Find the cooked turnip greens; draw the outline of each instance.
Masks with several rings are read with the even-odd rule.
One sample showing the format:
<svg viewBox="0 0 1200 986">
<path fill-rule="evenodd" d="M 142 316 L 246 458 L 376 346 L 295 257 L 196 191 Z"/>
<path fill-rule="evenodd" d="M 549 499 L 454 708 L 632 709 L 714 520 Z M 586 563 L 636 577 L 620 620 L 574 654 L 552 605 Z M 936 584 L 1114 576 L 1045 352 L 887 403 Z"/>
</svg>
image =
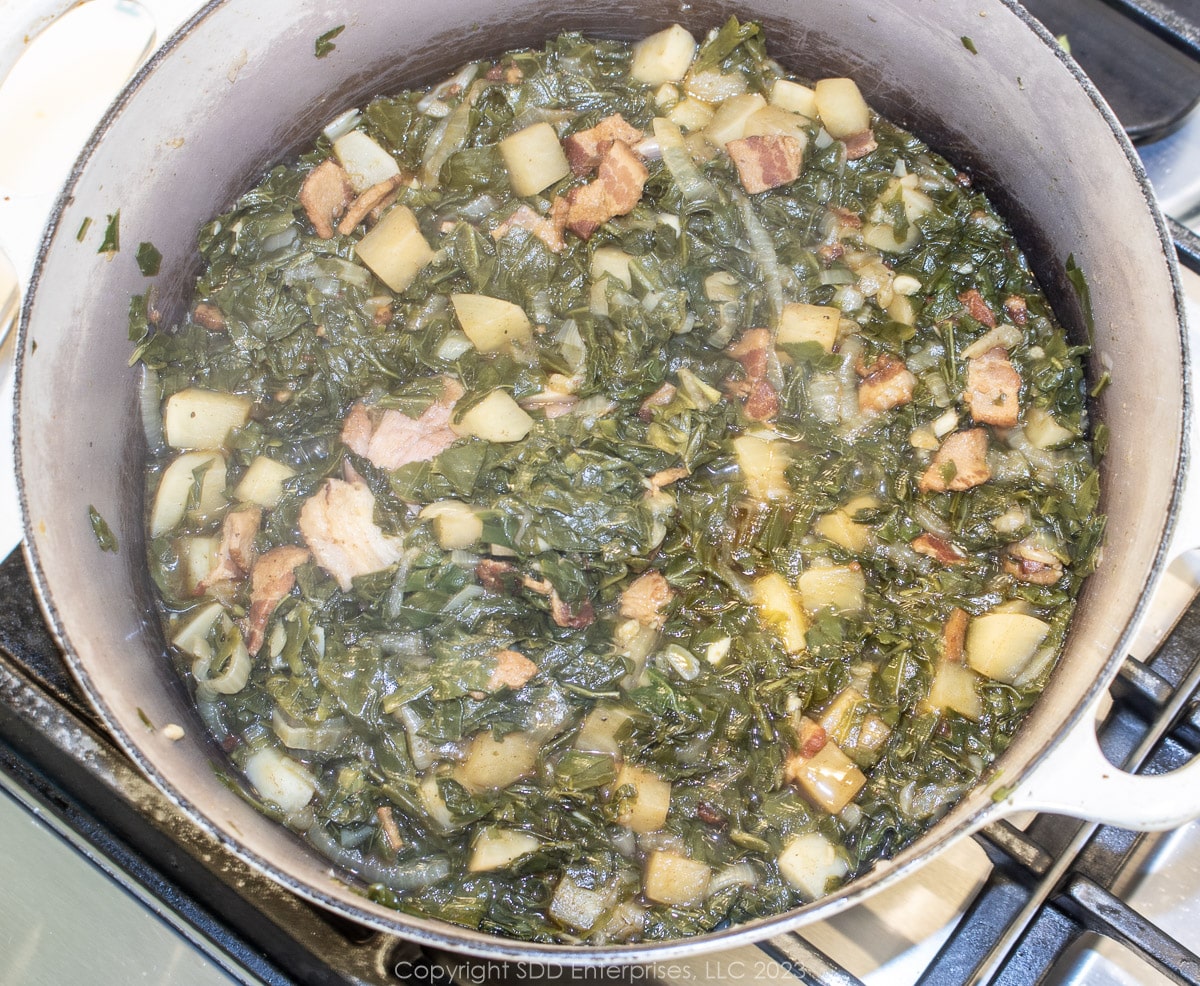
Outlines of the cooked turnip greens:
<svg viewBox="0 0 1200 986">
<path fill-rule="evenodd" d="M 404 911 L 532 941 L 620 942 L 691 935 L 811 901 L 912 840 L 982 777 L 1035 699 L 1061 645 L 1080 582 L 1093 567 L 1103 530 L 1079 347 L 1068 343 L 1004 224 L 967 177 L 871 110 L 848 78 L 800 84 L 769 58 L 758 26 L 731 21 L 700 44 L 678 26 L 631 45 L 570 35 L 467 67 L 436 88 L 381 98 L 332 122 L 310 151 L 274 170 L 199 234 L 203 262 L 189 316 L 170 332 L 152 332 L 140 298 L 133 331 L 150 389 L 149 551 L 171 642 L 203 717 L 268 810 L 369 886 L 370 897 Z"/>
</svg>

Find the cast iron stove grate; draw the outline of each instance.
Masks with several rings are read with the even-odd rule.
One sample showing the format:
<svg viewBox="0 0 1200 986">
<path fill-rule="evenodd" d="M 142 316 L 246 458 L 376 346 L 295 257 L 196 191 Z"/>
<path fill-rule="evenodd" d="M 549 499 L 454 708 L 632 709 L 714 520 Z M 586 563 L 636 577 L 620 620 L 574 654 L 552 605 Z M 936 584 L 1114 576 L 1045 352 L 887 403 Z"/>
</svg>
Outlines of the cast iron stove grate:
<svg viewBox="0 0 1200 986">
<path fill-rule="evenodd" d="M 184 819 L 125 759 L 82 700 L 42 619 L 19 551 L 0 564 L 0 769 L 59 832 L 237 978 L 252 978 L 271 984 L 426 984 L 576 981 L 569 970 L 508 966 L 443 955 L 367 930 L 312 907 L 251 870 Z M 1047 981 L 1087 935 L 1119 941 L 1173 982 L 1200 985 L 1200 958 L 1132 909 L 1120 896 L 1124 883 L 1160 838 L 1043 814 L 1021 830 L 1004 821 L 977 835 L 992 864 L 991 874 L 919 980 L 932 986 L 1023 985 Z M 1153 139 L 1171 133 L 1200 100 L 1200 0 L 1028 0 L 1027 5 L 1055 33 L 1065 37 L 1135 140 Z M 1100 731 L 1101 745 L 1112 762 L 1149 774 L 1171 771 L 1200 751 L 1200 608 L 1200 601 L 1189 609 L 1150 661 L 1127 660 L 1113 688 L 1114 704 Z M 853 986 L 860 981 L 797 934 L 772 938 L 759 953 L 771 978 L 823 986 Z M 1181 261 L 1200 272 L 1200 237 L 1172 222 Z M 670 980 L 663 969 L 602 970 L 604 982 Z M 765 968 L 753 962 L 736 964 L 749 977 Z M 701 963 L 683 978 L 723 968 Z"/>
</svg>

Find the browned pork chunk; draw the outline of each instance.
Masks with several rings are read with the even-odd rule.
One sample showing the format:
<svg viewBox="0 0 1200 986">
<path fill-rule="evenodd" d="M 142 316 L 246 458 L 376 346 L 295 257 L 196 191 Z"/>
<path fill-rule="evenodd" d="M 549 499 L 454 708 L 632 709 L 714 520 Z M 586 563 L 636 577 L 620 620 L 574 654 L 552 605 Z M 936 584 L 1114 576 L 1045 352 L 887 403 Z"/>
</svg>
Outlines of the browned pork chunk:
<svg viewBox="0 0 1200 986">
<path fill-rule="evenodd" d="M 964 400 L 975 422 L 1003 427 L 1015 427 L 1019 418 L 1019 398 L 1021 379 L 1003 347 L 995 347 L 977 358 L 968 360 L 967 379 Z"/>
<path fill-rule="evenodd" d="M 428 461 L 446 449 L 459 437 L 449 427 L 455 404 L 465 391 L 454 378 L 444 377 L 442 395 L 415 419 L 397 410 L 374 411 L 362 404 L 354 404 L 344 421 L 341 438 L 346 446 L 382 469 L 393 470 L 411 462 Z"/>
<path fill-rule="evenodd" d="M 572 171 L 578 177 L 582 177 L 598 167 L 609 145 L 618 140 L 632 147 L 642 140 L 643 133 L 631 125 L 618 113 L 606 117 L 593 127 L 576 133 L 563 140 L 563 148 Z"/>
<path fill-rule="evenodd" d="M 658 570 L 651 570 L 638 577 L 625 589 L 620 598 L 620 612 L 623 617 L 636 620 L 644 625 L 657 629 L 662 627 L 665 620 L 664 611 L 674 597 L 674 592 L 663 575 Z"/>
<path fill-rule="evenodd" d="M 627 143 L 618 140 L 612 143 L 603 154 L 599 164 L 597 178 L 586 185 L 574 188 L 567 194 L 568 209 L 565 228 L 585 240 L 589 239 L 600 226 L 617 216 L 628 214 L 639 202 L 649 174 L 648 169 Z"/>
<path fill-rule="evenodd" d="M 982 484 L 992 477 L 986 461 L 988 443 L 987 432 L 982 427 L 952 433 L 943 441 L 931 464 L 918 482 L 918 488 L 923 492 L 963 491 Z"/>
<path fill-rule="evenodd" d="M 743 188 L 752 194 L 789 184 L 799 177 L 803 156 L 803 147 L 798 139 L 789 135 L 756 135 L 733 140 L 726 143 L 726 149 L 735 165 Z"/>
<path fill-rule="evenodd" d="M 310 552 L 298 546 L 289 545 L 272 549 L 258 558 L 251 572 L 251 605 L 246 621 L 246 645 L 249 653 L 256 654 L 261 648 L 265 639 L 265 628 L 278 605 L 291 591 L 295 584 L 295 569 L 309 560 Z"/>
<path fill-rule="evenodd" d="M 323 239 L 331 239 L 335 231 L 335 224 L 345 212 L 353 199 L 353 189 L 348 175 L 343 168 L 332 159 L 326 159 L 306 176 L 299 193 L 299 200 L 319 237 Z"/>
<path fill-rule="evenodd" d="M 869 367 L 864 368 L 857 393 L 859 407 L 864 413 L 875 414 L 912 402 L 916 378 L 901 360 L 886 354 L 881 356 Z"/>
<path fill-rule="evenodd" d="M 374 521 L 375 498 L 365 483 L 351 483 L 331 478 L 314 494 L 307 499 L 300 511 L 299 524 L 300 530 L 316 562 L 335 579 L 343 591 L 349 591 L 354 577 L 379 571 L 397 562 L 403 552 L 403 540 L 383 533 Z"/>
</svg>

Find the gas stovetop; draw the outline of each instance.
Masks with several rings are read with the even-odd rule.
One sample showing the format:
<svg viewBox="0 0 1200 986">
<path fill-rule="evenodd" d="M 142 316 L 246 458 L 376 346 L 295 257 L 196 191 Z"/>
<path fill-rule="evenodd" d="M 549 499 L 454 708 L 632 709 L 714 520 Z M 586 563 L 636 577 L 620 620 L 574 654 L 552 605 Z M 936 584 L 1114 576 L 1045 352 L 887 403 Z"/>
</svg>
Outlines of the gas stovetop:
<svg viewBox="0 0 1200 986">
<path fill-rule="evenodd" d="M 684 983 L 780 981 L 843 986 L 865 984 L 1200 983 L 1200 822 L 1166 834 L 1139 834 L 1050 815 L 1030 817 L 1022 827 L 1003 821 L 958 844 L 902 884 L 822 924 L 735 951 L 648 967 L 582 970 L 490 962 L 430 951 L 335 918 L 278 888 L 193 827 L 118 751 L 77 691 L 54 642 L 45 631 L 19 551 L 0 563 L 0 803 L 6 790 L 143 906 L 176 931 L 209 966 L 247 983 L 416 984 L 606 981 Z M 1185 266 L 1200 272 L 1200 242 L 1194 233 L 1200 209 L 1200 0 L 1030 0 L 1026 5 L 1069 45 L 1136 139 L 1167 214 Z M 1193 605 L 1200 566 L 1185 566 L 1171 573 L 1146 630 L 1113 687 L 1113 703 L 1100 728 L 1102 747 L 1114 763 L 1153 774 L 1170 771 L 1200 751 L 1200 604 Z M 26 233 L 30 252 L 13 257 L 26 268 L 49 200 L 44 188 L 36 195 L 4 197 L 0 218 Z M 0 554 L 18 537 L 11 477 L 0 475 Z M 196 0 L 147 0 L 147 5 L 171 24 L 182 20 Z M 145 27 L 140 7 L 127 0 L 96 0 L 120 16 Z M 11 395 L 11 343 L 0 349 L 0 397 Z M 1194 325 L 1200 322 L 1200 279 L 1184 271 Z M 137 951 L 140 943 L 120 941 L 112 949 Z M 11 937 L 0 907 L 0 941 Z M 167 982 L 188 979 L 183 970 L 167 973 Z M 0 950 L 0 981 L 9 981 L 3 954 Z"/>
</svg>

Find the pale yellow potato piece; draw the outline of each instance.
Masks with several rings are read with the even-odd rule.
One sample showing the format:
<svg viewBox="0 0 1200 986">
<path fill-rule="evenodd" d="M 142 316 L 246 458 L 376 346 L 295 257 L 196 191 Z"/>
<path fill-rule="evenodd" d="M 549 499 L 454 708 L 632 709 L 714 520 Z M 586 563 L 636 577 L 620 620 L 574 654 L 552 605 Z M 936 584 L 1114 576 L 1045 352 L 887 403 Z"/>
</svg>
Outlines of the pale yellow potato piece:
<svg viewBox="0 0 1200 986">
<path fill-rule="evenodd" d="M 785 498 L 791 492 L 786 477 L 786 468 L 790 460 L 786 443 L 780 440 L 764 439 L 746 435 L 737 437 L 733 441 L 735 456 L 749 495 L 757 500 L 769 500 Z"/>
<path fill-rule="evenodd" d="M 635 796 L 623 803 L 618 819 L 618 823 L 641 834 L 660 830 L 665 823 L 670 805 L 671 783 L 649 770 L 625 763 L 620 769 L 614 782 L 613 791 L 628 785 L 636 790 Z"/>
<path fill-rule="evenodd" d="M 814 532 L 853 553 L 860 553 L 867 545 L 871 530 L 869 525 L 856 522 L 853 518 L 859 510 L 879 507 L 879 501 L 873 497 L 864 495 L 853 498 L 837 510 L 820 516 L 814 525 Z"/>
<path fill-rule="evenodd" d="M 456 435 L 476 437 L 490 442 L 503 443 L 518 441 L 525 437 L 533 426 L 533 418 L 523 410 L 507 392 L 499 389 L 493 391 L 471 408 L 456 422 L 451 423 L 450 428 Z"/>
<path fill-rule="evenodd" d="M 264 798 L 278 805 L 288 814 L 296 813 L 307 806 L 318 789 L 317 780 L 303 764 L 273 747 L 267 746 L 256 751 L 247 758 L 243 769 L 248 780 Z"/>
<path fill-rule="evenodd" d="M 978 691 L 980 676 L 967 667 L 949 662 L 942 662 L 937 669 L 926 702 L 933 709 L 949 709 L 974 720 L 979 720 L 983 711 L 982 701 Z"/>
<path fill-rule="evenodd" d="M 813 120 L 817 115 L 816 93 L 812 88 L 790 80 L 779 79 L 773 84 L 769 97 L 769 103 L 780 108 L 803 116 Z"/>
<path fill-rule="evenodd" d="M 248 421 L 253 402 L 247 397 L 192 387 L 173 394 L 166 402 L 163 419 L 164 438 L 169 446 L 182 449 L 216 449 L 226 445 L 230 432 L 245 425 Z"/>
<path fill-rule="evenodd" d="M 191 614 L 172 635 L 172 643 L 177 647 L 194 658 L 211 658 L 211 651 L 206 638 L 214 625 L 224 612 L 222 605 L 217 602 L 212 602 Z"/>
<path fill-rule="evenodd" d="M 827 352 L 831 352 L 836 341 L 841 315 L 840 309 L 832 306 L 822 306 L 803 303 L 789 303 L 784 305 L 781 315 L 777 335 L 777 343 L 782 344 L 796 344 L 808 342 L 818 343 Z"/>
<path fill-rule="evenodd" d="M 666 117 L 685 132 L 690 132 L 702 130 L 710 123 L 716 111 L 711 103 L 691 96 L 687 96 L 674 105 L 667 113 Z"/>
<path fill-rule="evenodd" d="M 632 278 L 629 267 L 632 256 L 625 251 L 615 247 L 599 247 L 594 250 L 590 263 L 590 272 L 593 280 L 599 281 L 606 277 L 611 277 L 621 283 L 625 289 L 629 290 L 632 286 Z"/>
<path fill-rule="evenodd" d="M 465 761 L 454 770 L 453 777 L 469 790 L 476 792 L 501 789 L 535 773 L 541 748 L 536 738 L 527 733 L 518 732 L 508 734 L 498 741 L 489 730 L 477 734 L 471 741 Z"/>
<path fill-rule="evenodd" d="M 176 553 L 179 560 L 179 570 L 189 594 L 200 595 L 200 583 L 207 579 L 216 564 L 221 539 L 213 537 L 186 537 L 179 539 L 176 545 Z"/>
<path fill-rule="evenodd" d="M 465 823 L 454 816 L 450 811 L 438 787 L 438 775 L 429 772 L 418 784 L 417 792 L 422 806 L 425 810 L 427 815 L 437 828 L 443 832 L 450 832 L 462 827 Z"/>
<path fill-rule="evenodd" d="M 355 246 L 355 253 L 390 289 L 398 293 L 403 292 L 415 279 L 417 275 L 434 257 L 435 253 L 421 232 L 415 214 L 407 206 L 395 205 L 382 218 Z"/>
<path fill-rule="evenodd" d="M 799 141 L 802 148 L 806 147 L 808 138 L 807 130 L 808 120 L 804 117 L 776 106 L 769 105 L 756 111 L 746 119 L 743 136 L 776 135 L 789 136 Z"/>
<path fill-rule="evenodd" d="M 643 876 L 643 893 L 649 900 L 675 906 L 688 907 L 697 905 L 705 900 L 712 875 L 711 868 L 703 862 L 669 850 L 652 851 L 647 859 Z"/>
<path fill-rule="evenodd" d="M 1025 414 L 1026 420 L 1024 428 L 1025 435 L 1033 446 L 1040 449 L 1055 449 L 1070 443 L 1076 436 L 1074 432 L 1061 425 L 1048 410 L 1035 406 L 1029 406 Z"/>
<path fill-rule="evenodd" d="M 194 482 L 194 471 L 203 466 L 208 466 L 202 480 L 196 511 L 197 517 L 207 517 L 217 512 L 225 506 L 226 464 L 224 457 L 216 451 L 194 451 L 181 454 L 163 471 L 155 496 L 150 523 L 151 536 L 157 537 L 175 527 L 183 520 Z"/>
<path fill-rule="evenodd" d="M 899 179 L 891 179 L 877 202 L 868 213 L 868 220 L 863 227 L 863 242 L 884 252 L 899 253 L 910 249 L 921 239 L 921 233 L 915 222 L 935 207 L 933 200 L 916 186 L 916 176 L 909 175 Z M 894 227 L 886 219 L 886 204 L 893 202 L 896 195 L 901 196 L 903 208 L 908 225 L 903 238 L 899 238 Z"/>
<path fill-rule="evenodd" d="M 467 548 L 479 540 L 483 532 L 483 523 L 473 507 L 458 500 L 442 500 L 425 506 L 419 513 L 419 518 L 431 520 L 434 532 L 440 546 L 446 550 L 451 550 Z"/>
<path fill-rule="evenodd" d="M 283 484 L 296 474 L 291 467 L 261 455 L 254 459 L 233 491 L 234 498 L 242 502 L 251 502 L 268 509 L 275 507 L 283 495 Z"/>
<path fill-rule="evenodd" d="M 810 622 L 802 607 L 800 596 L 780 573 L 771 572 L 754 580 L 753 587 L 754 600 L 762 620 L 776 632 L 788 653 L 799 653 L 806 649 L 806 633 Z"/>
<path fill-rule="evenodd" d="M 831 841 L 819 833 L 813 832 L 794 837 L 785 845 L 777 860 L 780 873 L 786 881 L 811 900 L 824 896 L 832 882 L 839 881 L 847 875 L 849 867 L 846 861 Z"/>
<path fill-rule="evenodd" d="M 633 46 L 630 74 L 634 80 L 653 86 L 683 79 L 692 63 L 697 46 L 694 36 L 680 25 L 677 24 L 642 39 Z"/>
<path fill-rule="evenodd" d="M 590 931 L 615 903 L 618 887 L 614 882 L 604 884 L 593 890 L 579 886 L 570 876 L 564 875 L 557 886 L 549 907 L 549 916 L 559 924 L 580 932 Z"/>
<path fill-rule="evenodd" d="M 863 609 L 866 583 L 862 570 L 843 565 L 808 569 L 798 578 L 798 588 L 806 609 L 813 612 L 823 608 L 830 608 L 838 612 L 856 612 Z"/>
<path fill-rule="evenodd" d="M 488 353 L 511 349 L 515 345 L 523 345 L 532 338 L 532 325 L 525 311 L 519 306 L 509 301 L 485 295 L 458 293 L 450 295 L 452 305 L 464 333 L 480 353 Z"/>
<path fill-rule="evenodd" d="M 766 100 L 758 93 L 748 93 L 731 97 L 723 101 L 717 108 L 712 119 L 703 131 L 704 136 L 715 146 L 720 148 L 730 141 L 740 139 L 746 135 L 745 130 L 746 124 L 750 117 L 766 106 Z"/>
<path fill-rule="evenodd" d="M 972 669 L 990 678 L 1008 683 L 1014 683 L 1029 664 L 1050 631 L 1049 625 L 1036 617 L 1018 612 L 1000 612 L 992 611 L 972 619 L 968 627 L 965 649 L 968 663 Z"/>
<path fill-rule="evenodd" d="M 855 81 L 848 78 L 827 78 L 817 82 L 814 89 L 815 107 L 823 125 L 832 137 L 841 138 L 859 134 L 871 128 L 870 110 Z"/>
<path fill-rule="evenodd" d="M 386 149 L 363 131 L 350 131 L 333 142 L 334 154 L 345 171 L 355 192 L 361 193 L 375 185 L 392 179 L 400 174 L 399 165 Z"/>
<path fill-rule="evenodd" d="M 521 857 L 537 850 L 541 843 L 539 839 L 530 833 L 494 826 L 482 830 L 476 837 L 472 847 L 472 853 L 468 866 L 469 872 L 483 872 L 507 867 Z"/>
<path fill-rule="evenodd" d="M 570 166 L 557 134 L 552 125 L 546 122 L 539 122 L 523 129 L 499 141 L 499 150 L 508 172 L 514 192 L 519 196 L 527 196 L 537 194 L 570 174 Z"/>
<path fill-rule="evenodd" d="M 835 742 L 830 741 L 796 770 L 796 782 L 808 798 L 819 807 L 832 814 L 837 814 L 856 797 L 866 783 L 866 776 Z"/>
<path fill-rule="evenodd" d="M 575 741 L 574 748 L 588 752 L 615 755 L 619 755 L 621 751 L 617 735 L 621 728 L 631 717 L 629 713 L 620 708 L 604 705 L 597 705 L 585 718 Z"/>
</svg>

